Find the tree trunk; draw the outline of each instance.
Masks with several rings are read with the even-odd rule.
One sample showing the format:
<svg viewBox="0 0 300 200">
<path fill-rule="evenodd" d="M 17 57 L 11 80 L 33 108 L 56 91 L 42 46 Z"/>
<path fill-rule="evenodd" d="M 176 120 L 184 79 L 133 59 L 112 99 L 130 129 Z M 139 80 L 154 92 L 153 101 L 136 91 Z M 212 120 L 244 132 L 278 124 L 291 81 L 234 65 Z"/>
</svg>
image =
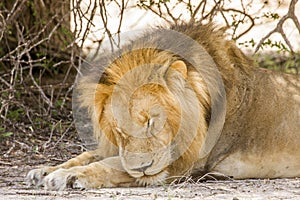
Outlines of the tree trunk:
<svg viewBox="0 0 300 200">
<path fill-rule="evenodd" d="M 74 36 L 70 29 L 70 1 L 52 0 L 3 0 L 0 4 L 0 58 L 2 62 L 10 61 L 14 59 L 24 59 L 28 61 L 46 58 L 48 59 L 43 61 L 48 63 L 69 59 L 72 52 L 76 46 L 72 45 L 74 40 Z M 6 64 L 1 66 L 7 68 L 10 66 Z"/>
</svg>

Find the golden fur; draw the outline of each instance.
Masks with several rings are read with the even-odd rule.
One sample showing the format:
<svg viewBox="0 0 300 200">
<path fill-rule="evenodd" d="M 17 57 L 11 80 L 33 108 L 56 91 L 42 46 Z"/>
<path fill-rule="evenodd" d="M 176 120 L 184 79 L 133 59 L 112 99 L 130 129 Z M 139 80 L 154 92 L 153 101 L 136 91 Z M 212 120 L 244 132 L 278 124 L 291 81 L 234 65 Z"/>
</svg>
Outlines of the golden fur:
<svg viewBox="0 0 300 200">
<path fill-rule="evenodd" d="M 84 187 L 88 188 L 154 185 L 170 181 L 184 175 L 203 175 L 208 172 L 217 172 L 235 178 L 267 178 L 300 177 L 300 97 L 300 77 L 278 73 L 253 67 L 253 63 L 236 47 L 232 41 L 224 40 L 224 33 L 210 25 L 189 24 L 171 27 L 171 29 L 189 36 L 199 43 L 209 54 L 204 54 L 204 59 L 210 56 L 220 72 L 225 88 L 227 102 L 225 123 L 220 136 L 209 148 L 209 152 L 202 157 L 200 155 L 204 142 L 212 136 L 207 131 L 212 122 L 210 118 L 213 102 L 212 93 L 219 94 L 221 90 L 215 83 L 214 79 L 202 79 L 210 74 L 202 74 L 187 60 L 169 51 L 149 47 L 143 48 L 146 42 L 135 42 L 121 50 L 121 56 L 109 62 L 109 66 L 99 80 L 89 76 L 81 80 L 79 88 L 82 93 L 81 100 L 83 106 L 88 108 L 94 125 L 94 133 L 99 142 L 99 149 L 87 152 L 60 165 L 53 167 L 46 167 L 30 171 L 27 177 L 29 184 L 42 185 L 49 189 L 63 190 L 67 187 Z M 191 51 L 187 53 L 192 57 L 200 53 Z M 211 84 L 214 89 L 209 91 Z"/>
</svg>

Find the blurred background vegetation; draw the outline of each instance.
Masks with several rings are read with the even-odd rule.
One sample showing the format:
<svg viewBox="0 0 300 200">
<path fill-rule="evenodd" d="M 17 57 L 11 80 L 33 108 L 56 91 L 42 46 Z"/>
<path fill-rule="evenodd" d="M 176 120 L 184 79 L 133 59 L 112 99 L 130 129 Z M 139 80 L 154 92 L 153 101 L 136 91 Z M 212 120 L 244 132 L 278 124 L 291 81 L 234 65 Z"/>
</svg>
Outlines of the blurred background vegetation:
<svg viewBox="0 0 300 200">
<path fill-rule="evenodd" d="M 10 157 L 15 156 L 23 157 L 25 153 L 32 155 L 42 154 L 52 149 L 60 149 L 61 159 L 84 148 L 80 144 L 73 121 L 72 112 L 72 92 L 76 75 L 83 59 L 88 56 L 99 53 L 99 49 L 105 39 L 115 46 L 119 46 L 121 41 L 116 39 L 119 33 L 137 28 L 159 25 L 166 25 L 183 21 L 198 21 L 205 23 L 212 21 L 228 28 L 228 36 L 249 54 L 254 54 L 254 58 L 260 67 L 268 68 L 299 75 L 300 65 L 299 42 L 285 32 L 287 20 L 292 24 L 299 38 L 300 29 L 299 18 L 296 13 L 299 0 L 253 0 L 249 1 L 237 0 L 234 5 L 230 0 L 102 0 L 72 0 L 68 1 L 50 0 L 1 0 L 0 5 L 0 153 L 0 164 L 5 164 Z M 268 31 L 259 29 L 263 36 L 258 37 L 255 32 L 253 38 L 241 39 L 260 25 L 273 22 L 273 27 Z M 275 34 L 279 35 L 280 41 L 271 38 Z"/>
</svg>

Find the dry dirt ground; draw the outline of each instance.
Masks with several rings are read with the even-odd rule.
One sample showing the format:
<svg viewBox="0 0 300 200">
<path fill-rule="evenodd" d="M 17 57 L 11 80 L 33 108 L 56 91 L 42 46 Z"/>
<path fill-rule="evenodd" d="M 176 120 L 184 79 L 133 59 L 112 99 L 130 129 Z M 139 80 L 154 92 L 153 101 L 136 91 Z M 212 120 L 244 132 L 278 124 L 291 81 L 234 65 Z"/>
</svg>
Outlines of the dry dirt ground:
<svg viewBox="0 0 300 200">
<path fill-rule="evenodd" d="M 49 154 L 52 152 L 47 152 L 48 155 L 32 155 L 26 158 L 12 159 L 0 157 L 0 199 L 6 200 L 11 199 L 15 200 L 20 199 L 122 199 L 126 200 L 141 199 L 173 199 L 232 199 L 230 200 L 246 199 L 300 199 L 300 179 L 257 180 L 232 180 L 220 181 L 194 182 L 186 182 L 178 184 L 157 187 L 137 188 L 115 188 L 87 190 L 72 190 L 56 192 L 57 191 L 47 191 L 42 189 L 30 188 L 25 184 L 24 179 L 25 174 L 35 165 L 40 166 L 45 163 L 57 164 L 62 161 L 57 154 Z"/>
</svg>

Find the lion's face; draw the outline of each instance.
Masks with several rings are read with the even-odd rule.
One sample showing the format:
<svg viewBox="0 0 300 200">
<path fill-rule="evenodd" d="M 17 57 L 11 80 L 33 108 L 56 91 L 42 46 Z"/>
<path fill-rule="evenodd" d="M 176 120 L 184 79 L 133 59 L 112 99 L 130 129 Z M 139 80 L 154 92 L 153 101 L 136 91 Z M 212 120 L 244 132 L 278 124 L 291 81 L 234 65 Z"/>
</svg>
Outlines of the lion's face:
<svg viewBox="0 0 300 200">
<path fill-rule="evenodd" d="M 181 118 L 181 108 L 177 98 L 170 89 L 168 85 L 169 80 L 173 75 L 177 75 L 177 79 L 185 79 L 178 71 L 171 69 L 169 64 L 163 65 L 149 65 L 138 67 L 124 74 L 113 86 L 112 92 L 109 97 L 105 102 L 104 111 L 100 120 L 107 122 L 103 124 L 102 130 L 107 130 L 106 126 L 110 126 L 111 131 L 116 144 L 118 147 L 123 167 L 132 177 L 137 178 L 138 182 L 143 185 L 154 184 L 164 180 L 168 173 L 168 167 L 172 162 L 174 150 L 174 138 L 177 134 Z M 145 76 L 138 75 L 142 71 Z"/>
<path fill-rule="evenodd" d="M 114 99 L 127 99 L 125 104 L 119 102 L 115 104 L 112 103 L 113 120 L 114 122 L 112 130 L 113 130 L 119 149 L 119 154 L 121 158 L 123 167 L 132 177 L 136 178 L 142 184 L 152 184 L 163 180 L 168 174 L 167 168 L 172 160 L 172 141 L 176 133 L 176 128 L 178 127 L 172 124 L 179 124 L 180 116 L 176 99 L 172 98 L 172 94 L 162 85 L 154 83 L 147 83 L 136 89 L 129 95 L 124 91 L 114 95 Z"/>
<path fill-rule="evenodd" d="M 162 56 L 158 55 L 159 60 L 149 59 L 152 63 L 144 65 L 144 60 L 131 63 L 131 57 L 117 61 L 107 70 L 108 84 L 100 84 L 95 94 L 95 119 L 101 130 L 113 144 L 118 147 L 123 168 L 142 185 L 150 185 L 157 184 L 165 180 L 168 175 L 172 175 L 175 168 L 173 166 L 183 155 L 188 158 L 186 160 L 186 165 L 177 166 L 176 170 L 184 171 L 185 169 L 197 154 L 189 151 L 191 143 L 196 136 L 199 124 L 205 128 L 206 126 L 199 102 L 199 97 L 188 80 L 187 67 L 183 61 L 168 57 L 165 60 L 161 61 Z M 137 58 L 145 58 L 145 56 L 134 57 Z M 124 67 L 124 63 L 130 63 Z M 197 150 L 201 145 L 197 144 Z M 202 138 L 198 141 L 201 142 Z"/>
</svg>

